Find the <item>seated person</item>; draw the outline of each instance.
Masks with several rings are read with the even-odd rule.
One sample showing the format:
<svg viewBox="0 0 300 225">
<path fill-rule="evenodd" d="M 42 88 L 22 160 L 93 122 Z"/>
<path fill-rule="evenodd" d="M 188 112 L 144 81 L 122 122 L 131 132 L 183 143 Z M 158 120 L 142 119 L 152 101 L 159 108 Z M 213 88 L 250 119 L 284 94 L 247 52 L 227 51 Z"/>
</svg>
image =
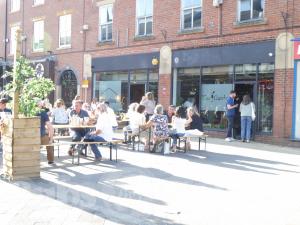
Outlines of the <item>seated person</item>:
<svg viewBox="0 0 300 225">
<path fill-rule="evenodd" d="M 186 130 L 194 130 L 196 129 L 202 132 L 203 132 L 203 123 L 201 118 L 196 108 L 194 107 L 189 107 L 187 110 L 187 117 L 186 126 Z M 190 149 L 191 147 L 190 141 L 191 140 L 187 139 L 187 149 Z"/>
<path fill-rule="evenodd" d="M 128 132 L 132 131 L 131 130 L 131 121 L 135 112 L 136 112 L 136 110 L 139 105 L 138 103 L 134 102 L 129 105 L 128 110 L 126 114 L 126 116 L 129 120 L 129 125 L 124 127 L 123 129 L 124 135 L 124 139 L 126 144 L 128 140 L 127 141 Z"/>
<path fill-rule="evenodd" d="M 172 121 L 172 117 L 175 115 L 176 107 L 175 105 L 171 105 L 167 108 L 169 109 L 164 113 L 167 117 L 168 119 L 168 123 L 171 123 Z"/>
<path fill-rule="evenodd" d="M 86 117 L 89 117 L 88 112 L 82 109 L 82 104 L 84 103 L 80 100 L 75 100 L 74 103 L 74 109 L 71 110 L 69 116 L 71 118 L 74 116 L 76 116 L 83 119 Z M 86 135 L 87 131 L 87 129 L 83 128 L 74 128 L 70 129 L 70 134 L 72 137 L 72 141 L 75 142 L 81 141 L 82 138 Z M 71 157 L 73 154 L 75 145 L 71 145 L 69 150 L 68 153 Z"/>
<path fill-rule="evenodd" d="M 113 139 L 114 134 L 113 130 L 113 126 L 114 121 L 111 120 L 111 116 L 109 114 L 107 110 L 107 107 L 105 103 L 100 103 L 97 107 L 98 113 L 98 117 L 95 131 L 90 132 L 85 136 L 84 141 L 97 142 L 101 142 L 112 141 Z M 101 152 L 99 150 L 96 144 L 91 144 L 91 149 L 95 156 L 95 160 L 99 162 L 102 158 Z"/>
<path fill-rule="evenodd" d="M 183 137 L 185 133 L 186 115 L 185 108 L 181 106 L 176 108 L 175 114 L 172 118 L 172 129 L 175 131 L 170 135 L 172 138 L 172 151 L 176 151 L 177 141 L 177 140 L 179 137 Z"/>
<path fill-rule="evenodd" d="M 142 126 L 142 128 L 146 128 L 153 127 L 153 141 L 155 146 L 154 147 L 155 149 L 156 144 L 162 139 L 167 138 L 169 134 L 168 131 L 168 120 L 166 115 L 163 115 L 163 106 L 159 104 L 155 107 L 154 111 L 154 115 L 151 116 L 149 120 L 145 126 Z"/>
</svg>

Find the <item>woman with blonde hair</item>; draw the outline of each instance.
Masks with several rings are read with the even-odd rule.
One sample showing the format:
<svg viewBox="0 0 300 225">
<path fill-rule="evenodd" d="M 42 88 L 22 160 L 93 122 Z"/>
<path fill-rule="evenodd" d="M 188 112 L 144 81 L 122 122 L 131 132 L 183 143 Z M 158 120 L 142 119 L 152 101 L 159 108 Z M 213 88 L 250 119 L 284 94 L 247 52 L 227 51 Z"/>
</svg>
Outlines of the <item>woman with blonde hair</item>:
<svg viewBox="0 0 300 225">
<path fill-rule="evenodd" d="M 65 106 L 63 99 L 57 99 L 54 104 L 54 108 L 52 110 L 51 115 L 53 118 L 53 124 L 68 124 L 68 115 L 66 111 Z"/>
<path fill-rule="evenodd" d="M 147 92 L 143 97 L 140 103 L 140 105 L 144 105 L 145 107 L 146 121 L 148 121 L 150 117 L 154 114 L 155 104 L 156 104 L 154 98 L 153 93 L 151 92 Z"/>
</svg>

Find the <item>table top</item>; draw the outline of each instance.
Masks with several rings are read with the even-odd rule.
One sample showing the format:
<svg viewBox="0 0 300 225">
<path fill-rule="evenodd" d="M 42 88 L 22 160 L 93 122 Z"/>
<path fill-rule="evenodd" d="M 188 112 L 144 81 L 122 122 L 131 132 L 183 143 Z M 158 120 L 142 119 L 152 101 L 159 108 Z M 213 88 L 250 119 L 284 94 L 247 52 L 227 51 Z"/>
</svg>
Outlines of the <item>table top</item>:
<svg viewBox="0 0 300 225">
<path fill-rule="evenodd" d="M 64 128 L 66 129 L 67 128 L 72 128 L 70 129 L 74 128 L 78 128 L 76 129 L 81 128 L 94 128 L 97 126 L 95 125 L 79 125 L 63 124 L 57 124 L 53 125 L 54 130 L 55 129 Z"/>
</svg>

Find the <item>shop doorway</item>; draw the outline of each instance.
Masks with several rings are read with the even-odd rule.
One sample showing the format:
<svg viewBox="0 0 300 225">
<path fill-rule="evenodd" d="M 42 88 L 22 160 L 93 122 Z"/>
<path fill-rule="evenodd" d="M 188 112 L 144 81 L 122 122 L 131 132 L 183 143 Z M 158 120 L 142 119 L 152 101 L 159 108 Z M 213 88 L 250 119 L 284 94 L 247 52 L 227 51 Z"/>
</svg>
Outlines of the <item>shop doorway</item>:
<svg viewBox="0 0 300 225">
<path fill-rule="evenodd" d="M 235 83 L 235 89 L 237 97 L 236 99 L 236 103 L 240 105 L 243 99 L 244 94 L 245 95 L 249 95 L 251 99 L 254 103 L 256 106 L 256 102 L 257 92 L 256 83 Z M 241 127 L 241 116 L 238 107 L 234 123 L 234 134 L 235 138 L 240 139 Z M 253 123 L 252 126 L 252 132 L 251 130 L 252 135 L 252 139 L 254 139 L 255 135 L 255 123 Z"/>
<path fill-rule="evenodd" d="M 130 103 L 137 102 L 139 103 L 144 95 L 145 93 L 145 84 L 131 84 L 130 87 Z"/>
</svg>

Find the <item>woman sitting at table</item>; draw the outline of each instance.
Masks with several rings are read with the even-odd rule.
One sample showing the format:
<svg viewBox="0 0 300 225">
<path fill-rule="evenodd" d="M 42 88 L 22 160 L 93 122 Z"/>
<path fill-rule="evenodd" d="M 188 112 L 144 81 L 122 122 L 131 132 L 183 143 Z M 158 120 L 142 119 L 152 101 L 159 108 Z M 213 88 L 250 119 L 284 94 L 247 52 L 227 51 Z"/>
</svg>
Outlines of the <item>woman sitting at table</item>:
<svg viewBox="0 0 300 225">
<path fill-rule="evenodd" d="M 177 140 L 179 137 L 183 137 L 185 133 L 186 117 L 186 112 L 184 107 L 181 106 L 176 108 L 175 114 L 172 118 L 172 125 L 173 133 L 171 134 L 170 135 L 173 141 L 172 142 L 172 151 L 176 152 Z"/>
<path fill-rule="evenodd" d="M 65 106 L 63 99 L 57 99 L 55 103 L 54 102 L 54 107 L 51 112 L 51 114 L 50 114 L 53 119 L 52 118 L 52 123 L 55 124 L 61 125 L 62 124 L 67 124 L 69 123 L 69 119 Z M 68 134 L 68 130 L 66 129 L 58 129 L 58 133 L 61 135 L 66 135 Z"/>
<path fill-rule="evenodd" d="M 154 115 L 150 117 L 150 119 L 145 126 L 142 126 L 142 128 L 148 128 L 153 127 L 153 135 L 154 151 L 158 142 L 162 140 L 163 139 L 168 138 L 169 133 L 168 132 L 168 119 L 166 115 L 163 115 L 163 106 L 159 104 L 155 107 L 154 111 Z"/>
<path fill-rule="evenodd" d="M 105 103 L 100 103 L 97 107 L 98 113 L 98 117 L 96 126 L 96 130 L 88 133 L 84 138 L 85 143 L 86 142 L 107 142 L 112 141 L 114 134 L 113 129 L 113 125 L 112 127 L 113 122 L 107 110 L 107 107 Z M 91 144 L 91 149 L 95 156 L 95 160 L 99 162 L 102 158 L 102 156 L 96 144 Z"/>
</svg>

